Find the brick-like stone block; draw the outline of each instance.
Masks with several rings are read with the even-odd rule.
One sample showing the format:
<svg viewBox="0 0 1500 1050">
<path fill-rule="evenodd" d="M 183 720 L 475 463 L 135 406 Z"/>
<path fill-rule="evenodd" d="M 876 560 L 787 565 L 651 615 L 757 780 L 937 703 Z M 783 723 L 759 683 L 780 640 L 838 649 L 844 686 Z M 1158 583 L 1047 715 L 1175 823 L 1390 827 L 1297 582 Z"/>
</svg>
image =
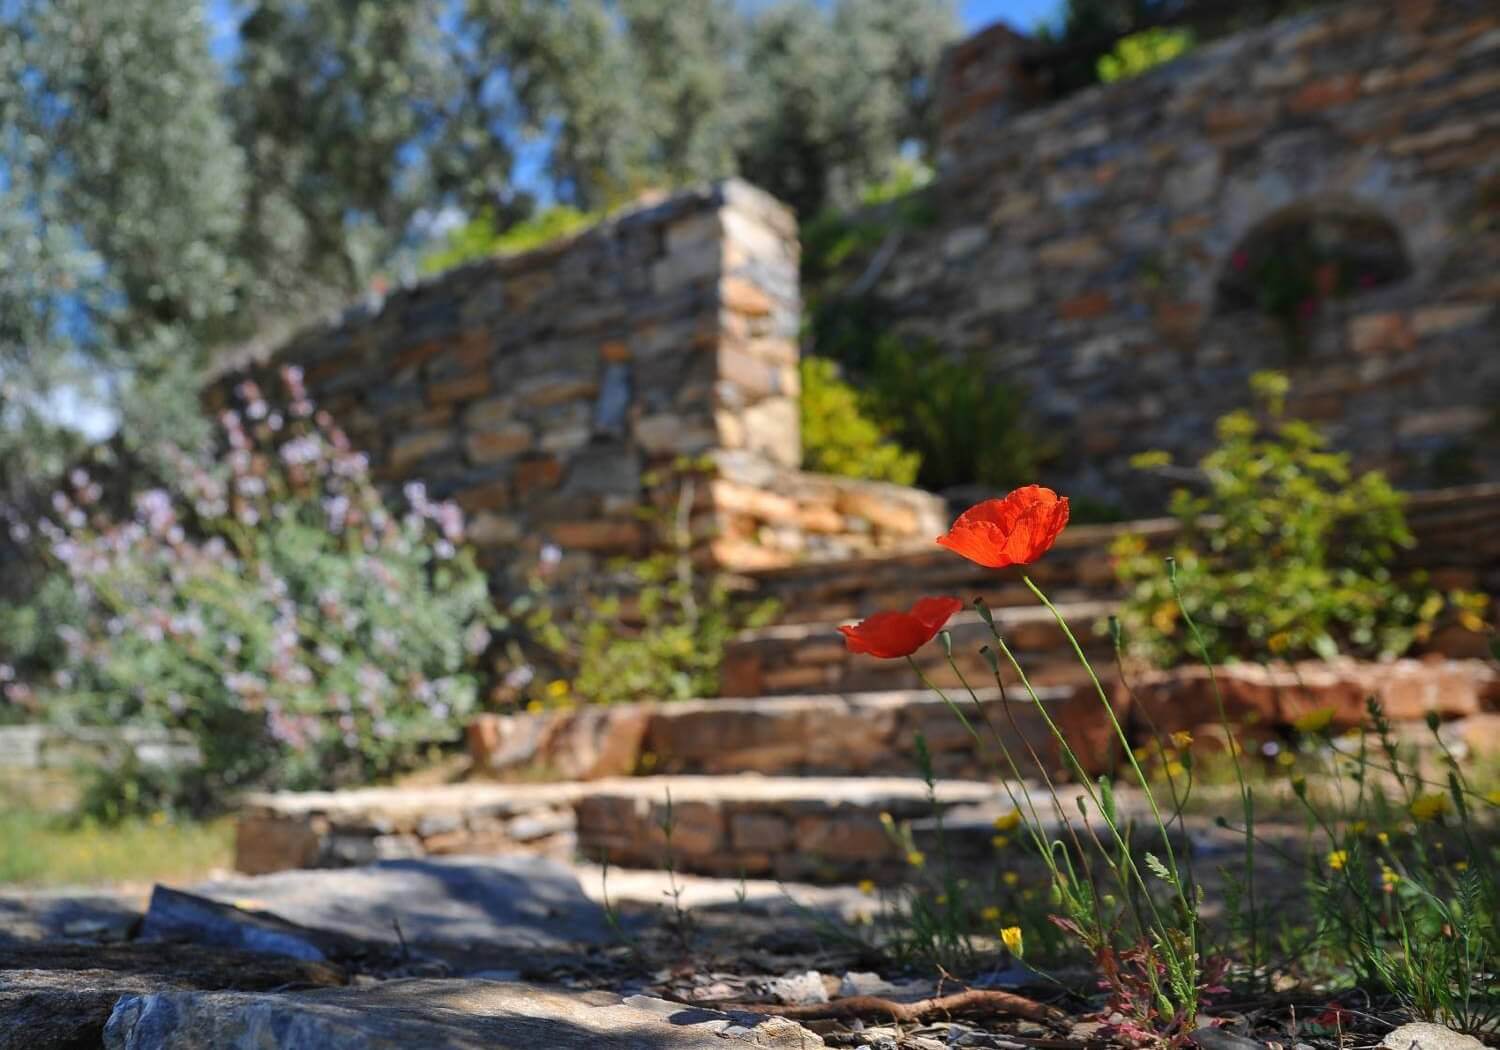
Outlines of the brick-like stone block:
<svg viewBox="0 0 1500 1050">
<path fill-rule="evenodd" d="M 753 851 L 764 851 L 770 853 L 777 853 L 785 850 L 792 840 L 792 829 L 785 817 L 763 813 L 738 813 L 730 816 L 729 821 L 730 838 L 733 849 L 738 853 Z"/>
</svg>

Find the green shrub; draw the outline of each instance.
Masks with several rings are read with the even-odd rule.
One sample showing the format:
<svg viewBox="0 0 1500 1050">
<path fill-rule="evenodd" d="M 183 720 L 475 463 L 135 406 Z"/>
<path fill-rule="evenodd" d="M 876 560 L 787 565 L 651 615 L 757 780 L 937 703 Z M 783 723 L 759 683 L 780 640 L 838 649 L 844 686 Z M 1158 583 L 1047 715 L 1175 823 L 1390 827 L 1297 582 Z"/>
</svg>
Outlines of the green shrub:
<svg viewBox="0 0 1500 1050">
<path fill-rule="evenodd" d="M 1033 481 L 1051 452 L 1029 429 L 1023 392 L 1013 385 L 988 378 L 978 358 L 954 359 L 929 343 L 911 344 L 886 335 L 875 342 L 868 379 L 872 404 L 879 413 L 892 421 L 894 437 L 921 457 L 918 479 L 924 487 L 935 490 L 975 483 L 1001 489 L 1011 488 Z"/>
<path fill-rule="evenodd" d="M 595 224 L 603 217 L 600 213 L 583 211 L 567 205 L 557 205 L 501 230 L 493 211 L 485 211 L 447 234 L 441 246 L 421 258 L 420 267 L 424 274 L 437 274 L 465 263 L 501 254 L 521 252 L 544 246 Z"/>
<path fill-rule="evenodd" d="M 126 798 L 147 811 L 167 806 L 203 811 L 223 806 L 232 792 L 249 788 L 326 788 L 386 777 L 420 762 L 434 742 L 452 739 L 475 701 L 475 662 L 487 644 L 491 611 L 485 579 L 464 549 L 458 508 L 429 501 L 419 485 L 408 486 L 405 514 L 388 512 L 368 473 L 365 459 L 306 397 L 296 370 L 286 370 L 287 408 L 274 407 L 248 381 L 239 387 L 240 406 L 220 417 L 227 451 L 223 465 L 206 466 L 180 455 L 177 481 L 139 495 L 133 520 L 113 520 L 96 506 L 97 485 L 75 476 L 71 494 L 57 497 L 58 520 L 42 525 L 60 574 L 77 603 L 77 620 L 59 632 L 67 654 L 49 682 L 33 683 L 47 717 L 65 724 L 158 727 L 192 733 L 202 755 L 202 765 L 175 773 L 128 765 L 119 775 L 131 782 L 92 793 L 102 808 Z"/>
<path fill-rule="evenodd" d="M 685 480 L 669 550 L 620 566 L 612 581 L 590 581 L 592 593 L 570 594 L 550 582 L 551 568 L 563 557 L 559 549 L 547 546 L 527 592 L 512 602 L 509 611 L 510 634 L 505 643 L 507 667 L 500 686 L 500 699 L 534 710 L 583 703 L 607 704 L 640 701 L 682 700 L 716 695 L 725 646 L 738 630 L 768 622 L 775 605 L 765 601 L 746 604 L 737 600 L 725 575 L 700 573 L 693 562 L 688 520 L 696 479 Z"/>
<path fill-rule="evenodd" d="M 1109 54 L 1100 57 L 1097 64 L 1097 75 L 1100 82 L 1109 83 L 1132 78 L 1173 60 L 1191 49 L 1195 42 L 1192 30 L 1179 28 L 1152 28 L 1126 36 L 1117 41 Z"/>
<path fill-rule="evenodd" d="M 869 286 L 878 282 L 881 255 L 907 234 L 932 224 L 938 211 L 932 194 L 921 189 L 924 176 L 915 169 L 910 175 L 869 191 L 868 199 L 876 203 L 853 213 L 823 212 L 804 225 L 801 276 L 806 299 L 804 340 L 818 357 L 840 365 L 862 416 L 920 464 L 914 481 L 932 490 L 976 483 L 1002 489 L 1031 481 L 1053 450 L 1029 431 L 1024 407 L 1025 391 L 988 377 L 976 355 L 956 359 L 929 341 L 906 340 L 892 332 L 898 316 Z M 826 440 L 834 463 L 846 462 L 846 445 L 819 420 L 834 420 L 851 398 L 830 394 L 823 376 L 804 374 L 804 449 Z M 852 474 L 849 468 L 824 464 L 822 448 L 808 458 L 810 469 Z M 858 476 L 895 478 L 885 467 L 897 458 L 894 453 L 882 453 L 880 466 Z M 851 423 L 846 425 L 855 441 L 847 451 L 856 456 L 869 431 Z"/>
<path fill-rule="evenodd" d="M 921 463 L 920 456 L 899 446 L 888 437 L 889 427 L 873 416 L 867 398 L 841 378 L 837 364 L 825 358 L 808 357 L 801 360 L 801 428 L 804 469 L 817 472 L 910 485 L 916 480 Z"/>
<path fill-rule="evenodd" d="M 1218 420 L 1218 446 L 1199 463 L 1207 488 L 1199 495 L 1182 488 L 1173 494 L 1171 511 L 1183 528 L 1172 552 L 1187 609 L 1200 626 L 1212 660 L 1329 657 L 1338 653 L 1374 657 L 1400 654 L 1427 631 L 1448 604 L 1418 573 L 1403 577 L 1390 568 L 1397 552 L 1415 542 L 1405 523 L 1401 496 L 1378 471 L 1354 477 L 1346 454 L 1330 451 L 1322 434 L 1306 422 L 1284 417 L 1287 380 L 1279 373 L 1259 373 L 1251 383 L 1261 412 L 1236 411 Z M 1121 615 L 1134 647 L 1162 666 L 1198 659 L 1199 654 L 1183 626 L 1162 560 L 1139 537 L 1125 536 L 1115 545 L 1116 574 L 1131 589 Z M 1164 454 L 1137 457 L 1142 467 L 1165 463 Z M 1454 594 L 1461 616 L 1472 597 Z"/>
</svg>

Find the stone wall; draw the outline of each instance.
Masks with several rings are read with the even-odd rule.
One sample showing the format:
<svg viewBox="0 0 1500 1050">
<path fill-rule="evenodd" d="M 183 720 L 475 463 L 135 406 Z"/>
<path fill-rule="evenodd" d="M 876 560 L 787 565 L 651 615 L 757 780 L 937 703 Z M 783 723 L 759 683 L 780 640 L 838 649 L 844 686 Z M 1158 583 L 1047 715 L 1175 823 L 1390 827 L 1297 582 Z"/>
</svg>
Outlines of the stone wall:
<svg viewBox="0 0 1500 1050">
<path fill-rule="evenodd" d="M 691 527 L 715 561 L 732 568 L 782 564 L 809 554 L 867 551 L 931 532 L 938 503 L 922 494 L 802 476 L 798 412 L 798 249 L 794 219 L 782 205 L 744 183 L 732 181 L 622 213 L 571 239 L 534 251 L 470 264 L 302 334 L 266 360 L 221 375 L 207 395 L 216 408 L 239 377 L 252 374 L 269 391 L 272 366 L 300 365 L 310 395 L 370 457 L 377 478 L 392 485 L 422 480 L 434 497 L 456 500 L 469 515 L 471 536 L 492 569 L 530 563 L 545 542 L 562 548 L 566 568 L 585 571 L 606 557 L 642 555 L 662 541 L 647 507 L 663 522 L 674 518 L 684 477 L 695 475 Z M 795 489 L 809 494 L 790 514 L 784 493 Z"/>
<path fill-rule="evenodd" d="M 1190 459 L 1208 447 L 1215 417 L 1247 400 L 1247 378 L 1257 368 L 1286 367 L 1294 378 L 1290 412 L 1323 424 L 1338 445 L 1411 487 L 1473 474 L 1500 479 L 1500 442 L 1494 437 L 1500 384 L 1497 262 L 1500 258 L 1500 11 L 1484 0 L 1352 0 L 1223 39 L 1136 79 L 1041 105 L 1027 41 L 1003 30 L 989 31 L 953 50 L 943 70 L 941 173 L 930 194 L 938 218 L 926 228 L 908 229 L 873 293 L 907 335 L 933 339 L 948 353 L 975 353 L 994 374 L 1029 386 L 1036 424 L 1065 446 L 1047 480 L 1076 494 L 1149 512 L 1156 498 L 1127 468 L 1132 452 L 1163 447 Z M 1333 301 L 1307 323 L 1304 344 L 1296 348 L 1270 317 L 1225 298 L 1223 288 L 1238 255 L 1253 238 L 1286 223 L 1316 223 L 1326 215 L 1390 229 L 1389 253 L 1406 275 Z"/>
</svg>

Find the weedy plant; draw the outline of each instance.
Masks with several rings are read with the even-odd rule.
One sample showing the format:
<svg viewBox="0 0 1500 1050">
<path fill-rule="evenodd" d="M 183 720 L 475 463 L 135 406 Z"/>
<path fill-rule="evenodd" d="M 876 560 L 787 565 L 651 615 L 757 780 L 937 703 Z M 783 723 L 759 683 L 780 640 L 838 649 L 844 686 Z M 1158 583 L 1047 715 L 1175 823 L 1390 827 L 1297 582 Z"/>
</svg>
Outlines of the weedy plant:
<svg viewBox="0 0 1500 1050">
<path fill-rule="evenodd" d="M 1254 783 L 1215 678 L 1211 641 L 1192 612 L 1175 563 L 1169 560 L 1163 577 L 1190 645 L 1207 664 L 1240 805 L 1239 823 L 1220 821 L 1242 835 L 1241 864 L 1224 871 L 1230 938 L 1214 937 L 1204 920 L 1205 891 L 1195 874 L 1183 814 L 1195 784 L 1190 736 L 1178 732 L 1135 748 L 1064 615 L 1025 574 L 1021 580 L 1053 617 L 1082 664 L 1124 758 L 1125 777 L 1148 813 L 1143 837 L 1120 808 L 1111 777 L 1094 778 L 1030 682 L 982 599 L 972 604 L 993 635 L 984 651 L 1008 715 L 1008 669 L 1046 726 L 1064 766 L 1083 794 L 1070 813 L 1045 762 L 1028 742 L 1023 755 L 1014 754 L 952 656 L 948 620 L 965 606 L 958 598 L 924 597 L 905 612 L 882 612 L 841 630 L 850 651 L 908 662 L 950 707 L 979 749 L 987 736 L 1002 760 L 1002 784 L 1015 807 L 1000 838 L 1019 833 L 1045 871 L 1050 895 L 1044 918 L 1090 956 L 1108 999 L 1100 1014 L 1111 1018 L 1114 1037 L 1141 1044 L 1182 1045 L 1204 1017 L 1205 1006 L 1232 981 L 1245 989 L 1266 990 L 1271 974 L 1269 947 L 1275 924 L 1265 916 L 1256 877 L 1257 851 L 1266 849 L 1258 832 Z M 1351 973 L 1364 990 L 1393 995 L 1414 1016 L 1477 1030 L 1493 1028 L 1500 1001 L 1495 992 L 1496 883 L 1474 870 L 1497 855 L 1475 828 L 1476 807 L 1500 806 L 1500 795 L 1483 796 L 1465 781 L 1452 752 L 1443 750 L 1445 771 L 1435 782 L 1405 765 L 1382 713 L 1372 706 L 1370 727 L 1353 750 L 1327 748 L 1330 778 L 1354 785 L 1355 798 L 1341 800 L 1337 816 L 1322 810 L 1302 778 L 1291 783 L 1312 824 L 1327 838 L 1323 867 L 1309 866 L 1310 887 L 1319 902 L 1314 944 Z M 938 543 L 993 570 L 1029 564 L 1048 551 L 1068 522 L 1068 501 L 1045 488 L 1030 486 L 968 509 Z M 1033 913 L 1017 908 L 1013 922 L 997 906 L 975 907 L 945 864 L 925 893 L 903 894 L 895 940 L 903 954 L 956 965 L 972 959 L 974 929 L 998 924 L 1003 944 L 1019 959 Z M 912 654 L 938 637 L 968 699 L 955 699 L 928 681 Z M 1425 839 L 1420 830 L 1449 822 L 1464 859 L 1445 868 L 1433 863 L 1444 843 Z M 1414 822 L 1398 840 L 1388 828 L 1399 815 Z M 1325 729 L 1332 719 L 1299 722 L 1306 735 Z M 1021 786 L 1028 774 L 1044 788 L 1041 799 Z M 931 791 L 932 772 L 921 745 L 917 754 Z M 910 838 L 897 838 L 910 855 L 920 859 Z M 1114 626 L 1117 657 L 1123 646 L 1121 628 Z"/>
<path fill-rule="evenodd" d="M 506 669 L 500 699 L 535 710 L 585 703 L 599 704 L 686 699 L 717 694 L 724 648 L 737 630 L 766 623 L 775 612 L 772 602 L 741 602 L 724 574 L 704 573 L 695 565 L 690 516 L 699 487 L 694 462 L 677 463 L 678 500 L 662 524 L 666 549 L 644 559 L 615 566 L 615 587 L 578 595 L 568 594 L 553 582 L 554 569 L 564 552 L 544 547 L 540 566 L 530 577 L 527 590 L 509 605 L 504 645 Z"/>
<path fill-rule="evenodd" d="M 1492 875 L 1500 851 L 1481 825 L 1481 814 L 1500 806 L 1500 792 L 1480 793 L 1468 778 L 1459 759 L 1440 734 L 1438 717 L 1430 715 L 1426 723 L 1438 761 L 1425 763 L 1409 749 L 1403 749 L 1378 702 L 1370 700 L 1366 721 L 1356 732 L 1334 739 L 1326 726 L 1310 725 L 1303 750 L 1332 792 L 1317 792 L 1303 775 L 1295 776 L 1291 788 L 1305 811 L 1316 847 L 1304 861 L 1316 918 L 1315 939 L 1333 963 L 1349 968 L 1363 987 L 1388 991 L 1415 1017 L 1441 1021 L 1472 1032 L 1500 1031 L 1500 883 Z"/>
</svg>

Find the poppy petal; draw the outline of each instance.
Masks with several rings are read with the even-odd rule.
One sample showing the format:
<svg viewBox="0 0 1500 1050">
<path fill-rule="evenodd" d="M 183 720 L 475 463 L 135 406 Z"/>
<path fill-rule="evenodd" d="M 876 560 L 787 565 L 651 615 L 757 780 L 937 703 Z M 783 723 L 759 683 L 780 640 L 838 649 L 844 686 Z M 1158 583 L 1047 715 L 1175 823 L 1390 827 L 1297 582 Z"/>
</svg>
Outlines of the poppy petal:
<svg viewBox="0 0 1500 1050">
<path fill-rule="evenodd" d="M 1016 490 L 1004 498 L 984 501 L 970 508 L 959 517 L 947 534 L 938 538 L 937 543 L 989 569 L 1033 562 L 1050 548 L 1067 523 L 1069 515 L 1069 500 L 1040 485 L 1029 485 Z"/>
</svg>

